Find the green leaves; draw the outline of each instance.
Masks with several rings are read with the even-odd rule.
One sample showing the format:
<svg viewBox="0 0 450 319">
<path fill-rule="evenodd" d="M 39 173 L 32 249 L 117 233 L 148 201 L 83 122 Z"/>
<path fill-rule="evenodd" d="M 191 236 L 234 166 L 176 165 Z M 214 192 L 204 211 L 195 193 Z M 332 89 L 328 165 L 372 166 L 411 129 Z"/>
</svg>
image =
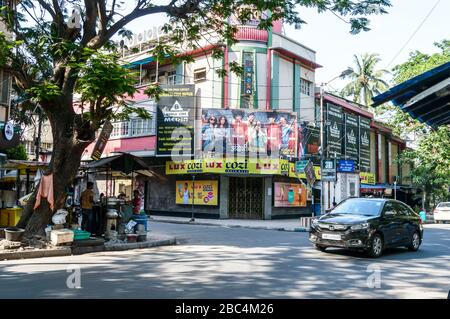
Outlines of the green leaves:
<svg viewBox="0 0 450 319">
<path fill-rule="evenodd" d="M 57 98 L 61 96 L 61 90 L 59 86 L 55 84 L 48 81 L 44 81 L 41 83 L 37 84 L 33 87 L 27 90 L 26 92 L 31 96 L 31 100 L 35 103 L 49 102 L 52 101 L 56 100 Z"/>
</svg>

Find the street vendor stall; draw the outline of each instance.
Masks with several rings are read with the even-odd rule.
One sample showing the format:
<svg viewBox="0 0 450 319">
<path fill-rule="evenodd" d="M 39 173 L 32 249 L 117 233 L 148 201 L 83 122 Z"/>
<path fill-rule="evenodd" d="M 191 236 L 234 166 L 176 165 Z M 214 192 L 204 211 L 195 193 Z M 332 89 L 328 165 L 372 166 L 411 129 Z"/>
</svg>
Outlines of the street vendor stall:
<svg viewBox="0 0 450 319">
<path fill-rule="evenodd" d="M 15 226 L 20 219 L 22 212 L 22 208 L 25 204 L 26 196 L 32 193 L 41 175 L 41 170 L 47 168 L 48 164 L 43 162 L 16 160 L 8 160 L 0 166 L 0 227 Z"/>
<path fill-rule="evenodd" d="M 93 232 L 98 235 L 104 235 L 108 239 L 119 239 L 124 240 L 127 236 L 129 241 L 140 239 L 144 240 L 147 230 L 147 217 L 145 213 L 142 198 L 145 192 L 145 180 L 149 178 L 159 178 L 142 159 L 127 153 L 121 153 L 121 154 L 90 162 L 80 168 L 84 180 L 81 185 L 89 180 L 96 184 L 95 191 L 99 194 L 103 194 L 102 200 L 99 195 L 93 206 L 94 218 L 94 226 Z M 120 186 L 115 184 L 118 180 L 123 181 Z"/>
</svg>

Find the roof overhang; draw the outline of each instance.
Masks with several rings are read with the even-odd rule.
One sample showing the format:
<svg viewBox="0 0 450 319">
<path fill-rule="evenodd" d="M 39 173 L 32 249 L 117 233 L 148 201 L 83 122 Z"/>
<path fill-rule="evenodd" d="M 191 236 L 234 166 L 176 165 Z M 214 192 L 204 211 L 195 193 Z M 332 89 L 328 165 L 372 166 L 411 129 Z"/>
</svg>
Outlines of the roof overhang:
<svg viewBox="0 0 450 319">
<path fill-rule="evenodd" d="M 374 103 L 373 106 L 375 107 L 390 101 L 396 106 L 400 107 L 401 110 L 409 114 L 414 118 L 435 128 L 442 125 L 450 124 L 450 62 L 449 62 L 424 73 L 400 84 L 392 88 L 386 92 L 373 98 Z"/>
</svg>

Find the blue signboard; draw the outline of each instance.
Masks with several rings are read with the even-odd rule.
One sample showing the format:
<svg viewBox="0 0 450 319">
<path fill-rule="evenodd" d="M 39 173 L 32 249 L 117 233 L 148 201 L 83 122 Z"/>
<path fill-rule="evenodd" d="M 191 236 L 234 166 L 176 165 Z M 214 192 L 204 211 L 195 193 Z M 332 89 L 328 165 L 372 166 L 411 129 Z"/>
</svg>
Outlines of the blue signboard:
<svg viewBox="0 0 450 319">
<path fill-rule="evenodd" d="M 338 160 L 337 171 L 340 172 L 348 172 L 350 173 L 355 171 L 355 161 L 353 160 Z"/>
</svg>

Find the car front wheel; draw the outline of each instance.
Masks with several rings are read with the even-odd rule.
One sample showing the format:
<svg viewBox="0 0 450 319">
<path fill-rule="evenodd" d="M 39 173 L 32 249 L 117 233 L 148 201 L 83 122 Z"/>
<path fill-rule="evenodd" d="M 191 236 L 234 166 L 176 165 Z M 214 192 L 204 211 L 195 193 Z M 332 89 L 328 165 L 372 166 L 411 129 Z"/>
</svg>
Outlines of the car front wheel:
<svg viewBox="0 0 450 319">
<path fill-rule="evenodd" d="M 375 234 L 372 239 L 369 249 L 368 253 L 370 257 L 377 258 L 381 256 L 383 252 L 383 240 L 380 234 Z"/>
<path fill-rule="evenodd" d="M 411 251 L 417 251 L 419 249 L 420 245 L 420 236 L 418 232 L 419 231 L 415 231 L 412 236 L 411 238 L 411 242 L 408 248 Z"/>
</svg>

